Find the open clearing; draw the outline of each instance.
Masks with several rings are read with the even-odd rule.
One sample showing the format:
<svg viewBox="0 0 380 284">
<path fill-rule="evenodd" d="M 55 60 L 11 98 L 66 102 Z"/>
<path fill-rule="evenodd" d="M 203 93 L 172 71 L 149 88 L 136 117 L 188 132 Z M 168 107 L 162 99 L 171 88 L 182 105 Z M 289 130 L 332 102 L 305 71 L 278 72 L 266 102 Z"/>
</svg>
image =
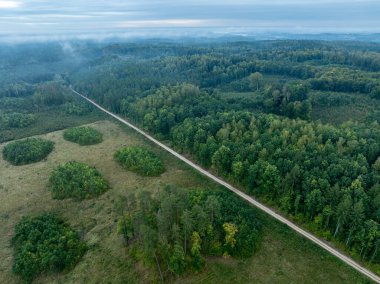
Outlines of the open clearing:
<svg viewBox="0 0 380 284">
<path fill-rule="evenodd" d="M 59 213 L 80 233 L 90 246 L 89 250 L 80 262 L 73 270 L 59 274 L 44 275 L 36 279 L 35 283 L 143 283 L 155 281 L 156 277 L 154 270 L 148 268 L 141 263 L 136 263 L 129 257 L 121 239 L 116 235 L 116 228 L 118 215 L 116 210 L 120 197 L 125 196 L 134 191 L 145 189 L 153 191 L 167 184 L 172 184 L 186 188 L 192 187 L 215 188 L 215 184 L 195 172 L 183 163 L 149 143 L 127 128 L 106 120 L 90 124 L 104 134 L 104 142 L 90 146 L 82 146 L 63 140 L 62 130 L 39 136 L 55 142 L 55 148 L 45 161 L 29 165 L 14 167 L 0 158 L 0 222 L 0 283 L 17 283 L 19 279 L 11 272 L 13 252 L 10 242 L 15 224 L 25 215 L 34 215 L 46 211 L 53 211 Z M 326 252 L 297 235 L 284 226 L 258 211 L 256 212 L 263 225 L 264 235 L 260 249 L 252 258 L 245 260 L 221 259 L 210 259 L 203 272 L 195 275 L 184 276 L 180 282 L 189 283 L 306 283 L 366 283 L 367 280 Z M 100 197 L 79 202 L 72 200 L 53 200 L 47 186 L 49 174 L 57 165 L 71 160 L 83 162 L 96 167 L 109 182 L 112 188 Z M 159 177 L 145 178 L 124 170 L 113 158 L 114 153 L 121 146 L 137 145 L 149 147 L 162 158 L 167 171 Z"/>
</svg>

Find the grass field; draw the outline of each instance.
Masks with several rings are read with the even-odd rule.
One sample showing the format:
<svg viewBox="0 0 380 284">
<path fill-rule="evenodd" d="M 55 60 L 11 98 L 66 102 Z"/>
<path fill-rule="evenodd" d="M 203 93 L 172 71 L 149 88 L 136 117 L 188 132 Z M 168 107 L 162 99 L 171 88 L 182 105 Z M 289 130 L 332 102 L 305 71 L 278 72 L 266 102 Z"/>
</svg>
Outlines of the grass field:
<svg viewBox="0 0 380 284">
<path fill-rule="evenodd" d="M 17 283 L 21 280 L 12 273 L 13 251 L 10 243 L 15 225 L 24 215 L 33 215 L 46 211 L 53 211 L 62 215 L 81 235 L 91 248 L 73 270 L 57 274 L 42 275 L 34 283 L 146 283 L 157 282 L 157 275 L 154 269 L 133 261 L 116 232 L 118 214 L 116 210 L 120 197 L 125 196 L 134 191 L 145 190 L 154 191 L 167 184 L 171 184 L 186 188 L 192 187 L 213 189 L 217 186 L 191 169 L 186 165 L 147 142 L 126 127 L 107 121 L 100 121 L 90 125 L 104 134 L 104 142 L 90 146 L 82 146 L 63 140 L 62 130 L 40 136 L 55 141 L 55 148 L 45 161 L 29 165 L 14 167 L 0 158 L 0 198 L 1 202 L 0 213 L 0 283 Z M 205 270 L 198 274 L 185 276 L 175 281 L 179 283 L 367 283 L 366 279 L 350 268 L 319 248 L 297 235 L 292 231 L 257 210 L 257 215 L 263 225 L 264 234 L 261 246 L 252 258 L 244 260 L 209 258 Z M 53 200 L 47 188 L 49 174 L 54 167 L 71 159 L 95 166 L 110 183 L 111 189 L 99 197 L 79 202 L 72 200 Z M 113 154 L 119 147 L 137 145 L 149 147 L 163 159 L 167 171 L 159 177 L 144 178 L 123 169 L 113 160 Z M 0 150 L 5 146 L 1 143 Z"/>
</svg>

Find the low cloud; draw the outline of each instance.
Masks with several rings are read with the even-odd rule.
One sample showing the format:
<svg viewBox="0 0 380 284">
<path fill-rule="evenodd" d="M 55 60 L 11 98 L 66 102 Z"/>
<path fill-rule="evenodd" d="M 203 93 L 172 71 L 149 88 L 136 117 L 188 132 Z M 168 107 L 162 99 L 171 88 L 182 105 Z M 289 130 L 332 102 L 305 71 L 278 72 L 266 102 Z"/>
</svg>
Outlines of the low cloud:
<svg viewBox="0 0 380 284">
<path fill-rule="evenodd" d="M 68 0 L 64 1 L 52 0 L 0 0 L 0 35 L 23 36 L 49 35 L 102 33 L 107 34 L 125 32 L 132 32 L 136 27 L 141 33 L 143 29 L 160 29 L 164 28 L 183 29 L 184 33 L 189 31 L 184 28 L 211 28 L 218 29 L 245 28 L 253 30 L 262 29 L 275 29 L 279 31 L 296 32 L 309 30 L 322 32 L 351 31 L 380 32 L 380 18 L 378 14 L 380 7 L 380 0 L 233 0 L 131 0 L 126 1 L 114 0 L 105 1 L 95 0 Z"/>
<path fill-rule="evenodd" d="M 120 28 L 148 28 L 177 27 L 194 27 L 217 26 L 219 23 L 213 20 L 191 19 L 163 19 L 161 20 L 145 20 L 129 21 L 125 21 L 115 24 L 115 27 Z"/>
<path fill-rule="evenodd" d="M 0 9 L 10 9 L 19 8 L 22 4 L 21 2 L 15 1 L 0 1 Z"/>
</svg>

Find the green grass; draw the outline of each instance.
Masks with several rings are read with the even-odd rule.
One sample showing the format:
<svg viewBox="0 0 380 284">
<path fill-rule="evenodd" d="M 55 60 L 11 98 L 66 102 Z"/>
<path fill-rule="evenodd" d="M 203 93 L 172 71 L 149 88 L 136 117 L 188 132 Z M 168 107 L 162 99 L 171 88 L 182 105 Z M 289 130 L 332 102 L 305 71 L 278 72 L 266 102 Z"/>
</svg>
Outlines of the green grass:
<svg viewBox="0 0 380 284">
<path fill-rule="evenodd" d="M 0 159 L 0 199 L 2 203 L 0 210 L 0 283 L 18 283 L 20 279 L 12 273 L 13 253 L 10 243 L 14 230 L 14 226 L 21 220 L 22 216 L 39 214 L 43 212 L 55 212 L 61 215 L 85 240 L 89 248 L 81 261 L 72 270 L 58 274 L 54 273 L 43 275 L 36 279 L 36 283 L 146 283 L 157 282 L 158 276 L 155 268 L 140 262 L 136 263 L 128 255 L 128 248 L 124 246 L 123 240 L 117 235 L 118 206 L 121 197 L 126 197 L 132 192 L 143 190 L 155 191 L 160 187 L 170 184 L 185 188 L 205 188 L 214 189 L 219 187 L 175 158 L 145 140 L 128 128 L 108 121 L 100 121 L 90 125 L 104 134 L 104 142 L 90 147 L 85 147 L 65 141 L 62 136 L 62 131 L 53 132 L 40 136 L 55 142 L 56 148 L 45 161 L 37 164 L 14 167 Z M 349 267 L 265 214 L 257 210 L 258 217 L 263 225 L 263 239 L 260 247 L 253 257 L 246 260 L 235 260 L 231 258 L 209 258 L 205 270 L 198 274 L 186 275 L 175 282 L 182 283 L 367 283 L 366 279 Z M 111 188 L 98 198 L 78 202 L 70 199 L 60 200 L 52 199 L 48 187 L 49 174 L 56 166 L 74 159 L 96 167 L 109 182 Z M 134 145 L 147 147 L 162 159 L 167 171 L 159 177 L 142 177 L 134 173 L 125 171 L 113 158 L 113 154 L 117 149 Z"/>
</svg>

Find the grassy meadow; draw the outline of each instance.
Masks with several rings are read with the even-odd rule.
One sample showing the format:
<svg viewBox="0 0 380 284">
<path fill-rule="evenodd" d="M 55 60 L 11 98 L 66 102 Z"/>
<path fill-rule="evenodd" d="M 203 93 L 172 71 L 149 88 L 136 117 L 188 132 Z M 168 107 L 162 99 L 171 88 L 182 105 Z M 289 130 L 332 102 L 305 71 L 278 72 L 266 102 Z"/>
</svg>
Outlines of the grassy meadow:
<svg viewBox="0 0 380 284">
<path fill-rule="evenodd" d="M 38 136 L 55 142 L 55 148 L 46 160 L 33 164 L 15 167 L 0 158 L 0 253 L 0 283 L 19 283 L 20 279 L 12 273 L 13 250 L 10 244 L 15 224 L 25 215 L 35 215 L 48 211 L 58 213 L 76 229 L 89 246 L 89 250 L 74 269 L 57 274 L 40 275 L 34 283 L 157 283 L 159 278 L 154 268 L 142 263 L 136 263 L 128 254 L 128 250 L 116 232 L 118 216 L 117 209 L 122 198 L 135 191 L 145 190 L 156 191 L 161 187 L 170 184 L 185 188 L 208 188 L 212 190 L 216 185 L 173 157 L 154 146 L 124 126 L 105 120 L 89 124 L 103 134 L 103 142 L 97 145 L 83 146 L 63 140 L 63 131 L 57 131 Z M 257 215 L 263 225 L 263 238 L 260 248 L 252 258 L 241 260 L 226 258 L 209 258 L 205 268 L 201 273 L 184 276 L 172 281 L 178 283 L 370 283 L 365 278 L 321 249 L 302 238 L 288 228 L 257 210 Z M 111 189 L 99 197 L 82 201 L 68 200 L 53 200 L 48 189 L 49 174 L 56 166 L 72 160 L 83 162 L 96 167 L 109 182 Z M 114 160 L 113 155 L 119 148 L 134 145 L 148 147 L 162 159 L 167 170 L 160 177 L 143 177 L 125 170 Z M 5 144 L 0 144 L 1 151 Z"/>
</svg>

